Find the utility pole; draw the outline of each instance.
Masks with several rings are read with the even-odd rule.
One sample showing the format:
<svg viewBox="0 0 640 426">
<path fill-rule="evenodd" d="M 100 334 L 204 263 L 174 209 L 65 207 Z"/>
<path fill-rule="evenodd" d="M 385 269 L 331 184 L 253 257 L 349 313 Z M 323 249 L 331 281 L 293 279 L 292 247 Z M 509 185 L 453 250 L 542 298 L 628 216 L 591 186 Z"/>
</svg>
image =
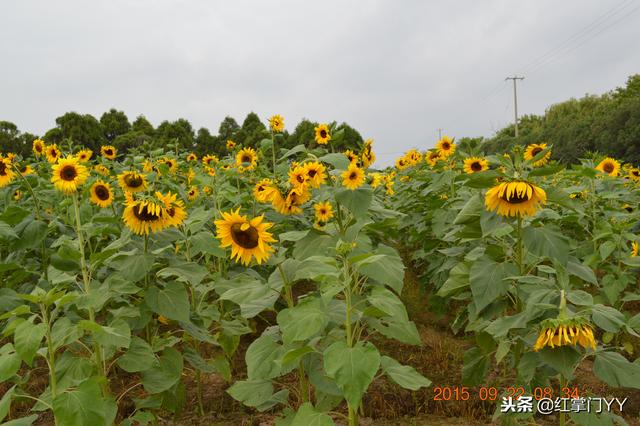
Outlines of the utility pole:
<svg viewBox="0 0 640 426">
<path fill-rule="evenodd" d="M 513 80 L 514 101 L 515 123 L 514 121 L 515 127 L 515 136 L 517 139 L 518 135 L 518 116 L 517 95 L 517 91 L 516 84 L 517 80 L 524 80 L 524 77 L 512 76 L 514 77 L 509 77 L 505 78 L 505 82 L 507 80 Z"/>
<path fill-rule="evenodd" d="M 443 129 L 441 128 L 436 129 L 438 130 L 439 136 L 439 140 L 442 139 L 442 131 Z"/>
</svg>

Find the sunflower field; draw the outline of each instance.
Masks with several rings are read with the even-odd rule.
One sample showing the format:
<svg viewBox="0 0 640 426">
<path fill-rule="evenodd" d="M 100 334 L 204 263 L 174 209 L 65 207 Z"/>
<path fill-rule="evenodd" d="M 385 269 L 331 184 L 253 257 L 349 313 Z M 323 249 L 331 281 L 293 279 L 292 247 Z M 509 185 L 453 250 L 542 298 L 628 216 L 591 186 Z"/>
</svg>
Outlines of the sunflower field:
<svg viewBox="0 0 640 426">
<path fill-rule="evenodd" d="M 198 155 L 172 147 L 123 155 L 113 145 L 94 152 L 67 140 L 59 146 L 37 139 L 28 159 L 5 151 L 0 159 L 0 420 L 12 425 L 145 425 L 200 418 L 213 425 L 225 415 L 229 424 L 325 425 L 338 424 L 383 424 L 393 418 L 407 425 L 436 413 L 463 418 L 457 425 L 479 421 L 509 424 L 534 424 L 543 418 L 535 413 L 502 412 L 499 402 L 514 388 L 529 396 L 542 388 L 547 396 L 627 396 L 630 401 L 623 411 L 560 413 L 553 420 L 562 424 L 627 424 L 639 419 L 640 362 L 635 362 L 640 345 L 640 292 L 638 288 L 639 168 L 595 155 L 569 167 L 551 161 L 552 143 L 531 145 L 502 155 L 485 156 L 480 146 L 458 144 L 446 135 L 429 151 L 410 150 L 392 168 L 376 169 L 372 139 L 356 149 L 338 153 L 331 147 L 344 136 L 333 124 L 316 126 L 314 145 L 282 149 L 283 116 L 269 118 L 270 136 L 254 148 L 226 141 L 226 156 Z M 443 362 L 442 347 L 425 337 L 425 319 L 441 325 L 437 340 L 456 339 L 461 348 L 460 359 Z M 444 385 L 456 390 L 455 406 L 439 404 L 437 395 Z M 489 387 L 497 392 L 488 399 L 479 390 Z M 395 397 L 409 409 L 394 410 Z M 462 410 L 475 399 L 476 412 Z"/>
</svg>

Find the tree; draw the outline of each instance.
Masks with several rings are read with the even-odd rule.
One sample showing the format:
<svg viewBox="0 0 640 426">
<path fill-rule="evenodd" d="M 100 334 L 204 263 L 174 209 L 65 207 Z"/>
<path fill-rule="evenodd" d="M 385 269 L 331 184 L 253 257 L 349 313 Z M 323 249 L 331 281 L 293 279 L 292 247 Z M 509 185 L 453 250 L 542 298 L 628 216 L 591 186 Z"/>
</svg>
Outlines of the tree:
<svg viewBox="0 0 640 426">
<path fill-rule="evenodd" d="M 230 117 L 231 116 L 226 116 L 221 123 L 219 127 L 218 134 L 219 139 L 224 143 L 228 140 L 232 140 L 234 135 L 236 131 L 240 129 L 240 127 L 234 118 Z"/>
<path fill-rule="evenodd" d="M 155 132 L 153 125 L 148 121 L 144 115 L 139 115 L 133 123 L 131 130 L 135 132 L 140 132 L 145 134 L 149 136 L 153 136 Z"/>
<path fill-rule="evenodd" d="M 20 133 L 17 127 L 14 123 L 7 121 L 0 121 L 0 153 L 4 154 L 13 153 L 23 155 L 25 154 L 25 148 L 23 140 L 20 139 Z"/>
<path fill-rule="evenodd" d="M 58 131 L 50 131 L 45 134 L 45 140 L 50 143 L 60 143 L 65 139 L 70 139 L 76 145 L 84 146 L 97 152 L 103 144 L 107 141 L 103 133 L 102 127 L 99 121 L 93 116 L 88 114 L 82 115 L 75 112 L 69 112 L 55 119 Z"/>
<path fill-rule="evenodd" d="M 100 119 L 100 123 L 103 129 L 104 135 L 109 142 L 111 142 L 117 137 L 126 133 L 132 128 L 126 115 L 123 111 L 118 111 L 112 107 L 108 112 L 103 113 Z"/>
<path fill-rule="evenodd" d="M 162 146 L 177 143 L 179 147 L 188 150 L 193 149 L 194 141 L 194 131 L 189 121 L 181 118 L 172 122 L 164 120 L 158 127 L 155 132 L 156 138 L 156 142 Z"/>
<path fill-rule="evenodd" d="M 131 131 L 124 134 L 118 136 L 114 139 L 113 144 L 117 149 L 121 153 L 128 153 L 140 148 L 147 142 L 151 142 L 152 137 L 141 131 Z"/>
<path fill-rule="evenodd" d="M 206 128 L 203 127 L 198 130 L 195 142 L 196 147 L 195 148 L 196 152 L 201 156 L 211 153 L 215 153 L 221 155 L 225 152 L 222 150 L 223 144 L 220 144 L 218 138 L 215 136 L 211 135 L 210 131 Z"/>
</svg>

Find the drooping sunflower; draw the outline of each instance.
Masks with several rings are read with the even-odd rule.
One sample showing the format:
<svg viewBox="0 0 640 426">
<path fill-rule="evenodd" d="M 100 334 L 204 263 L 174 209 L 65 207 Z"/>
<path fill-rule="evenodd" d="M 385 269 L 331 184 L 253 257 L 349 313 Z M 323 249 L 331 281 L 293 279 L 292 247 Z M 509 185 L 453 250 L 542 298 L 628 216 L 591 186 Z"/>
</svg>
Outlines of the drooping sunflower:
<svg viewBox="0 0 640 426">
<path fill-rule="evenodd" d="M 421 152 L 415 149 L 410 149 L 405 155 L 406 160 L 407 160 L 410 165 L 415 165 L 422 161 L 423 156 Z"/>
<path fill-rule="evenodd" d="M 105 158 L 111 160 L 115 159 L 117 155 L 117 149 L 112 146 L 108 145 L 106 146 L 102 146 L 101 149 L 101 155 Z"/>
<path fill-rule="evenodd" d="M 327 178 L 326 171 L 326 167 L 322 163 L 315 161 L 317 162 L 308 162 L 303 165 L 306 171 L 307 177 L 307 183 L 313 188 L 318 188 L 325 183 Z"/>
<path fill-rule="evenodd" d="M 290 182 L 292 186 L 297 187 L 307 184 L 308 177 L 307 170 L 304 166 L 299 165 L 294 168 L 290 169 L 288 173 L 289 178 L 289 182 Z"/>
<path fill-rule="evenodd" d="M 193 153 L 188 154 L 188 156 L 186 158 L 187 161 L 190 162 L 194 162 L 198 161 L 198 158 L 196 154 L 192 152 Z"/>
<path fill-rule="evenodd" d="M 153 200 L 137 200 L 129 193 L 127 193 L 127 199 L 123 213 L 123 220 L 126 226 L 133 232 L 138 235 L 147 235 L 150 233 L 156 233 L 161 231 L 167 226 L 163 215 L 164 209 L 162 204 Z"/>
<path fill-rule="evenodd" d="M 283 131 L 284 129 L 284 119 L 281 115 L 277 114 L 272 116 L 269 120 L 270 129 L 275 133 L 279 133 Z"/>
<path fill-rule="evenodd" d="M 589 348 L 596 349 L 596 343 L 594 334 L 591 326 L 585 318 L 575 317 L 577 318 L 553 319 L 548 319 L 543 321 L 540 326 L 541 331 L 534 346 L 534 351 L 538 351 L 547 346 L 551 348 L 569 345 L 575 346 L 578 344 L 585 348 Z"/>
<path fill-rule="evenodd" d="M 541 188 L 535 185 L 525 181 L 514 181 L 500 183 L 487 191 L 485 197 L 485 207 L 490 211 L 495 211 L 502 216 L 533 216 L 536 212 L 540 205 L 546 203 L 547 196 L 545 191 Z"/>
<path fill-rule="evenodd" d="M 61 158 L 57 163 L 52 166 L 52 176 L 51 181 L 56 189 L 66 194 L 72 194 L 86 181 L 89 175 L 88 169 L 79 163 L 77 159 L 69 156 L 65 158 Z"/>
<path fill-rule="evenodd" d="M 532 160 L 534 157 L 547 148 L 546 142 L 541 144 L 531 144 L 526 147 L 524 154 L 524 159 L 528 161 Z M 533 167 L 539 167 L 545 165 L 549 160 L 551 156 L 551 151 L 548 151 L 541 159 L 533 163 Z"/>
<path fill-rule="evenodd" d="M 365 180 L 365 175 L 364 170 L 360 168 L 356 165 L 352 163 L 341 175 L 343 179 L 343 186 L 351 190 L 354 190 L 362 186 Z"/>
<path fill-rule="evenodd" d="M 258 202 L 266 203 L 272 201 L 275 194 L 278 190 L 273 184 L 270 178 L 264 178 L 257 183 L 254 187 L 253 192 L 254 196 Z"/>
<path fill-rule="evenodd" d="M 94 170 L 98 173 L 104 176 L 108 176 L 110 173 L 109 169 L 103 165 L 99 164 L 95 166 L 94 165 Z"/>
<path fill-rule="evenodd" d="M 49 163 L 54 164 L 57 162 L 61 155 L 61 151 L 58 149 L 57 144 L 54 144 L 46 146 L 45 151 L 45 155 Z"/>
<path fill-rule="evenodd" d="M 385 193 L 390 196 L 394 195 L 395 193 L 394 189 L 395 181 L 387 176 L 385 184 Z"/>
<path fill-rule="evenodd" d="M 632 244 L 632 249 L 631 256 L 633 257 L 637 257 L 639 252 L 639 245 L 637 241 L 633 241 Z"/>
<path fill-rule="evenodd" d="M 435 150 L 433 150 L 428 152 L 425 156 L 425 161 L 430 165 L 428 166 L 434 167 L 437 163 L 439 161 L 443 159 L 440 155 L 439 151 Z"/>
<path fill-rule="evenodd" d="M 122 190 L 133 193 L 140 192 L 146 190 L 147 184 L 145 175 L 138 173 L 134 171 L 126 171 L 118 175 L 118 183 Z"/>
<path fill-rule="evenodd" d="M 169 192 L 167 194 L 163 194 L 156 191 L 155 196 L 163 205 L 163 218 L 165 222 L 165 226 L 178 226 L 182 224 L 187 217 L 187 213 L 185 209 L 183 200 L 178 199 L 176 194 Z"/>
<path fill-rule="evenodd" d="M 35 139 L 32 144 L 32 150 L 36 157 L 39 157 L 45 154 L 45 143 L 43 140 L 39 139 Z"/>
<path fill-rule="evenodd" d="M 90 201 L 95 204 L 102 208 L 108 207 L 113 203 L 114 197 L 110 184 L 101 180 L 98 180 L 91 186 L 90 191 Z"/>
<path fill-rule="evenodd" d="M 268 230 L 274 225 L 263 221 L 262 215 L 249 220 L 246 216 L 239 214 L 239 207 L 236 211 L 222 212 L 222 219 L 215 221 L 216 229 L 217 233 L 216 237 L 220 242 L 221 248 L 231 247 L 231 258 L 245 265 L 249 265 L 253 257 L 259 265 L 264 262 L 270 257 L 273 247 L 268 244 L 276 241 Z"/>
<path fill-rule="evenodd" d="M 218 157 L 216 155 L 212 155 L 208 154 L 210 155 L 205 155 L 202 159 L 203 165 L 206 166 L 210 167 L 211 166 L 219 161 Z"/>
<path fill-rule="evenodd" d="M 88 162 L 91 158 L 93 154 L 93 151 L 89 149 L 83 149 L 76 154 L 76 158 L 82 163 Z"/>
<path fill-rule="evenodd" d="M 612 158 L 608 157 L 600 162 L 595 169 L 614 177 L 619 175 L 620 168 L 620 163 L 616 160 Z"/>
<path fill-rule="evenodd" d="M 236 144 L 235 142 L 231 140 L 227 140 L 226 145 L 227 150 L 231 151 L 232 150 L 235 148 Z"/>
<path fill-rule="evenodd" d="M 362 164 L 365 169 L 371 166 L 375 161 L 376 157 L 372 150 L 372 146 L 373 140 L 371 139 L 367 139 L 364 144 L 364 146 L 361 155 L 361 160 Z"/>
<path fill-rule="evenodd" d="M 487 159 L 475 157 L 471 157 L 464 160 L 464 171 L 469 174 L 481 172 L 486 170 L 489 168 Z"/>
<path fill-rule="evenodd" d="M 240 150 L 236 155 L 236 166 L 241 172 L 253 170 L 257 164 L 257 155 L 256 151 L 252 148 L 247 147 Z"/>
<path fill-rule="evenodd" d="M 350 164 L 354 164 L 357 165 L 359 161 L 359 157 L 356 153 L 351 150 L 346 150 L 344 153 L 344 154 L 348 159 L 350 163 Z"/>
<path fill-rule="evenodd" d="M 12 168 L 12 164 L 10 160 L 1 156 L 0 157 L 0 188 L 7 186 L 13 179 L 15 174 Z"/>
<path fill-rule="evenodd" d="M 321 125 L 315 127 L 314 129 L 315 133 L 315 140 L 318 144 L 322 145 L 326 145 L 331 139 L 331 136 L 329 131 L 329 127 L 325 124 L 319 124 Z"/>
<path fill-rule="evenodd" d="M 331 203 L 327 201 L 328 202 L 321 202 L 314 204 L 315 216 L 317 222 L 327 223 L 333 216 L 333 211 Z"/>
<path fill-rule="evenodd" d="M 187 194 L 188 199 L 189 201 L 193 201 L 197 199 L 199 194 L 198 188 L 195 186 L 191 186 Z"/>
<path fill-rule="evenodd" d="M 455 152 L 455 145 L 454 140 L 445 135 L 437 142 L 435 147 L 442 158 L 447 158 Z"/>
</svg>

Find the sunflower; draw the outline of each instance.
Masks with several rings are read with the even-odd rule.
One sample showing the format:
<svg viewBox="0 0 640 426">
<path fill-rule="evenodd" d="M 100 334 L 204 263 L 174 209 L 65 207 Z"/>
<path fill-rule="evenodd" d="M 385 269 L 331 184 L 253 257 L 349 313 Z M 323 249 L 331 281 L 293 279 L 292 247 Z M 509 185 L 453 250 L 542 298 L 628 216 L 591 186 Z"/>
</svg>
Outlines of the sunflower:
<svg viewBox="0 0 640 426">
<path fill-rule="evenodd" d="M 620 170 L 620 163 L 616 160 L 612 158 L 608 157 L 600 162 L 595 169 L 614 177 L 617 176 Z"/>
<path fill-rule="evenodd" d="M 469 174 L 471 174 L 484 171 L 488 169 L 488 162 L 485 158 L 471 157 L 464 160 L 464 171 Z"/>
<path fill-rule="evenodd" d="M 372 146 L 373 140 L 371 139 L 367 139 L 364 144 L 364 146 L 361 154 L 361 158 L 362 164 L 365 169 L 369 167 L 375 162 L 376 157 L 372 150 Z"/>
<path fill-rule="evenodd" d="M 541 144 L 531 144 L 527 146 L 524 155 L 524 159 L 528 161 L 532 160 L 535 156 L 547 148 L 546 142 Z M 545 165 L 549 160 L 551 156 L 551 151 L 548 151 L 542 158 L 532 164 L 535 167 L 539 167 Z"/>
<path fill-rule="evenodd" d="M 638 181 L 640 181 L 640 169 L 636 168 L 630 168 L 628 172 L 628 175 L 629 179 L 630 179 L 637 182 Z"/>
<path fill-rule="evenodd" d="M 205 165 L 204 170 L 209 176 L 214 177 L 216 174 L 216 169 L 212 167 L 208 167 L 206 166 Z M 227 168 L 228 170 L 228 167 Z"/>
<path fill-rule="evenodd" d="M 43 140 L 39 139 L 35 139 L 32 144 L 32 150 L 36 157 L 38 157 L 42 156 L 45 152 L 45 143 Z"/>
<path fill-rule="evenodd" d="M 10 152 L 6 154 L 6 157 L 9 161 L 13 163 L 16 157 L 16 154 Z"/>
<path fill-rule="evenodd" d="M 111 160 L 115 159 L 117 155 L 117 149 L 114 147 L 109 145 L 107 146 L 102 146 L 101 149 L 101 153 L 103 157 L 108 159 Z"/>
<path fill-rule="evenodd" d="M 189 168 L 188 172 L 184 175 L 187 179 L 187 183 L 190 185 L 195 177 L 196 177 L 196 175 L 192 168 Z"/>
<path fill-rule="evenodd" d="M 425 156 L 425 161 L 432 167 L 434 167 L 437 163 L 439 161 L 443 159 L 440 154 L 440 152 L 436 150 L 433 150 L 428 152 Z"/>
<path fill-rule="evenodd" d="M 415 165 L 420 162 L 421 162 L 423 157 L 422 153 L 415 149 L 412 149 L 405 154 L 406 159 L 410 165 Z"/>
<path fill-rule="evenodd" d="M 343 186 L 351 190 L 354 190 L 362 186 L 365 180 L 365 174 L 363 170 L 353 163 L 349 165 L 348 169 L 344 171 L 341 175 L 343 179 Z"/>
<path fill-rule="evenodd" d="M 631 256 L 633 257 L 637 257 L 638 255 L 639 249 L 639 245 L 637 241 L 633 241 L 632 244 L 632 251 Z"/>
<path fill-rule="evenodd" d="M 271 179 L 268 178 L 264 178 L 256 184 L 253 190 L 253 193 L 256 200 L 263 203 L 272 201 L 275 194 L 278 190 L 272 183 Z"/>
<path fill-rule="evenodd" d="M 314 204 L 316 222 L 327 223 L 333 216 L 333 211 L 332 206 L 330 202 L 321 202 Z"/>
<path fill-rule="evenodd" d="M 485 205 L 488 211 L 493 211 L 497 210 L 497 214 L 504 216 L 533 216 L 540 205 L 546 203 L 547 196 L 543 189 L 526 181 L 513 181 L 500 183 L 487 191 L 485 197 Z"/>
<path fill-rule="evenodd" d="M 307 183 L 313 188 L 318 188 L 326 182 L 327 175 L 326 174 L 326 167 L 322 163 L 318 162 L 308 162 L 303 165 L 304 169 L 305 168 L 307 176 Z"/>
<path fill-rule="evenodd" d="M 134 193 L 143 191 L 147 188 L 147 184 L 145 176 L 134 171 L 127 171 L 118 175 L 118 183 L 122 190 Z"/>
<path fill-rule="evenodd" d="M 256 167 L 257 163 L 257 156 L 256 151 L 252 148 L 242 148 L 236 155 L 236 165 L 241 172 L 252 170 Z"/>
<path fill-rule="evenodd" d="M 114 196 L 110 184 L 105 182 L 101 180 L 98 180 L 91 186 L 90 191 L 90 201 L 100 207 L 105 208 L 111 205 L 114 199 Z"/>
<path fill-rule="evenodd" d="M 155 168 L 150 160 L 146 159 L 143 163 L 143 170 L 145 173 L 149 173 L 153 171 L 154 171 Z"/>
<path fill-rule="evenodd" d="M 103 165 L 99 164 L 99 165 L 94 166 L 94 170 L 98 173 L 104 176 L 108 176 L 110 173 L 109 169 Z"/>
<path fill-rule="evenodd" d="M 198 161 L 198 158 L 196 154 L 192 152 L 193 153 L 188 154 L 188 156 L 186 158 L 187 161 L 190 162 L 194 162 Z"/>
<path fill-rule="evenodd" d="M 236 144 L 235 142 L 231 140 L 227 140 L 226 145 L 227 150 L 231 151 L 232 150 L 235 148 Z"/>
<path fill-rule="evenodd" d="M 395 194 L 393 187 L 395 185 L 395 181 L 392 179 L 387 179 L 385 185 L 385 191 L 387 195 L 391 196 Z"/>
<path fill-rule="evenodd" d="M 589 348 L 596 349 L 596 342 L 592 327 L 586 319 L 579 318 L 555 319 L 550 319 L 544 320 L 541 324 L 541 330 L 534 346 L 534 351 L 538 351 L 546 346 L 552 348 L 562 346 L 571 345 L 575 346 L 578 344 L 585 348 Z"/>
<path fill-rule="evenodd" d="M 161 231 L 167 226 L 163 216 L 164 210 L 162 204 L 151 200 L 135 200 L 131 194 L 127 192 L 127 199 L 123 213 L 123 220 L 126 226 L 133 232 L 138 235 L 147 235 L 150 233 L 156 233 Z"/>
<path fill-rule="evenodd" d="M 286 197 L 283 197 L 277 189 L 273 194 L 272 201 L 273 207 L 280 213 L 284 215 L 291 215 L 300 214 L 303 210 L 299 207 L 310 199 L 311 195 L 306 186 L 293 187 L 288 193 Z"/>
<path fill-rule="evenodd" d="M 170 173 L 175 174 L 177 170 L 178 166 L 178 164 L 176 160 L 172 158 L 165 157 L 158 162 L 167 166 L 170 172 Z"/>
<path fill-rule="evenodd" d="M 93 151 L 89 149 L 83 149 L 76 154 L 76 158 L 82 163 L 87 162 L 90 160 L 93 154 Z"/>
<path fill-rule="evenodd" d="M 368 176 L 371 178 L 370 185 L 372 188 L 376 188 L 382 184 L 383 182 L 383 177 L 381 173 L 372 173 Z"/>
<path fill-rule="evenodd" d="M 22 197 L 22 192 L 18 189 L 16 189 L 12 195 L 13 200 L 15 201 L 19 201 Z"/>
<path fill-rule="evenodd" d="M 208 166 L 210 167 L 211 165 L 217 163 L 219 160 L 217 156 L 215 155 L 205 155 L 202 159 L 203 165 Z"/>
<path fill-rule="evenodd" d="M 193 201 L 197 199 L 199 194 L 198 188 L 195 186 L 191 186 L 188 191 L 187 196 L 189 201 Z"/>
<path fill-rule="evenodd" d="M 402 170 L 408 167 L 410 164 L 405 157 L 401 157 L 401 158 L 396 159 L 395 166 L 400 170 Z"/>
<path fill-rule="evenodd" d="M 19 168 L 20 175 L 25 176 L 33 174 L 34 170 L 33 169 L 30 165 L 25 165 Z"/>
<path fill-rule="evenodd" d="M 163 213 L 163 217 L 165 222 L 165 226 L 178 226 L 182 224 L 187 217 L 187 213 L 184 207 L 184 201 L 177 199 L 177 195 L 169 192 L 165 195 L 159 192 L 155 192 L 156 198 L 162 202 L 164 206 Z"/>
<path fill-rule="evenodd" d="M 258 264 L 265 262 L 270 256 L 273 249 L 268 243 L 277 242 L 267 230 L 274 225 L 263 221 L 263 215 L 254 218 L 250 220 L 245 216 L 239 215 L 239 209 L 229 212 L 222 212 L 223 218 L 215 221 L 216 229 L 217 233 L 216 237 L 220 242 L 221 248 L 231 247 L 231 259 L 248 266 L 254 257 Z"/>
<path fill-rule="evenodd" d="M 45 149 L 45 154 L 48 162 L 52 164 L 55 164 L 61 156 L 61 152 L 58 148 L 56 144 L 48 145 Z"/>
<path fill-rule="evenodd" d="M 331 136 L 329 132 L 329 127 L 325 124 L 319 124 L 321 125 L 315 127 L 314 129 L 315 133 L 315 140 L 318 144 L 322 145 L 326 145 L 331 139 Z"/>
<path fill-rule="evenodd" d="M 344 154 L 348 159 L 350 163 L 350 164 L 354 164 L 357 165 L 360 157 L 351 150 L 346 150 L 344 153 Z"/>
<path fill-rule="evenodd" d="M 282 132 L 284 129 L 284 119 L 281 115 L 277 114 L 276 114 L 269 119 L 269 123 L 270 127 L 273 132 L 278 133 Z"/>
<path fill-rule="evenodd" d="M 289 182 L 290 182 L 292 186 L 297 187 L 302 186 L 306 184 L 308 178 L 307 169 L 303 166 L 298 165 L 294 168 L 289 170 L 288 174 L 289 178 Z"/>
<path fill-rule="evenodd" d="M 436 148 L 441 158 L 445 158 L 451 155 L 455 152 L 455 145 L 453 139 L 452 139 L 445 135 L 436 143 Z"/>
<path fill-rule="evenodd" d="M 70 194 L 73 193 L 85 182 L 89 175 L 87 168 L 79 163 L 77 159 L 70 156 L 65 158 L 61 158 L 57 163 L 52 166 L 52 176 L 51 181 L 54 185 L 56 189 L 66 194 Z"/>
</svg>

